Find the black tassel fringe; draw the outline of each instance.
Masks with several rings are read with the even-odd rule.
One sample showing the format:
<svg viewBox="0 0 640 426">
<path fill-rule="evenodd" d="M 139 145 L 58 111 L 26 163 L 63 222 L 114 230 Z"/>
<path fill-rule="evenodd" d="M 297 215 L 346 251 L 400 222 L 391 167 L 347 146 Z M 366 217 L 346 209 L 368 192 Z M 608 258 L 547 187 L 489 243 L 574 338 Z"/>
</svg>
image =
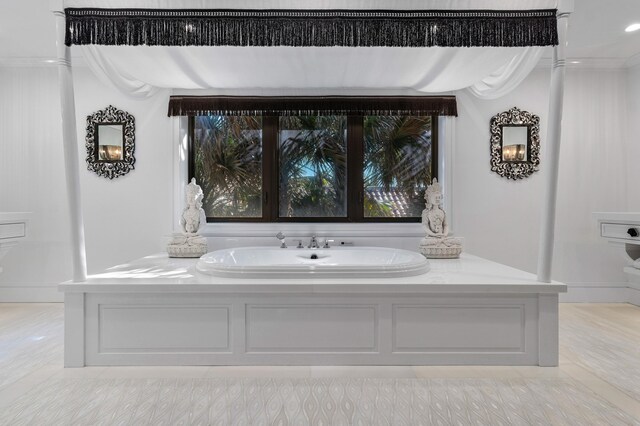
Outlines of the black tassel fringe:
<svg viewBox="0 0 640 426">
<path fill-rule="evenodd" d="M 457 116 L 457 105 L 455 96 L 360 96 L 356 97 L 342 96 L 307 97 L 271 97 L 249 96 L 170 96 L 168 116 L 224 115 L 229 116 L 247 115 L 254 116 L 272 116 L 276 115 L 293 116 L 326 115 L 384 115 L 401 116 L 405 115 L 422 116 L 434 115 L 451 116 Z"/>
<path fill-rule="evenodd" d="M 430 47 L 434 46 L 453 47 L 513 47 L 558 45 L 556 10 L 537 10 L 503 11 L 497 10 L 439 11 L 351 10 L 204 10 L 67 8 L 66 13 L 66 45 L 90 45 L 205 46 L 268 46 L 326 47 L 333 46 L 356 47 Z"/>
</svg>

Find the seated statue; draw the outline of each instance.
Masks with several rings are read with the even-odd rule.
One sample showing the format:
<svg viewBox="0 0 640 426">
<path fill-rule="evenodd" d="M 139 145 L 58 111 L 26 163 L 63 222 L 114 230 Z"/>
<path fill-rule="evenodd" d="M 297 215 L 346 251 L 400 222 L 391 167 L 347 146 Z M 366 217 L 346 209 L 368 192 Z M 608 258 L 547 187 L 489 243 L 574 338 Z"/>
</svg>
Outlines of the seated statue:
<svg viewBox="0 0 640 426">
<path fill-rule="evenodd" d="M 207 253 L 208 249 L 206 238 L 199 235 L 197 233 L 201 225 L 206 223 L 206 215 L 202 207 L 203 195 L 201 187 L 197 185 L 194 177 L 186 187 L 186 205 L 181 216 L 180 221 L 183 233 L 173 234 L 172 238 L 167 247 L 167 251 L 170 257 L 199 257 Z"/>
<path fill-rule="evenodd" d="M 445 212 L 442 206 L 442 192 L 441 185 L 437 182 L 437 178 L 434 178 L 431 185 L 430 184 L 425 192 L 426 207 L 422 213 L 422 223 L 425 229 L 427 236 L 421 240 L 419 248 L 420 252 L 427 258 L 458 258 L 462 250 L 462 238 L 448 237 L 449 229 Z"/>
</svg>

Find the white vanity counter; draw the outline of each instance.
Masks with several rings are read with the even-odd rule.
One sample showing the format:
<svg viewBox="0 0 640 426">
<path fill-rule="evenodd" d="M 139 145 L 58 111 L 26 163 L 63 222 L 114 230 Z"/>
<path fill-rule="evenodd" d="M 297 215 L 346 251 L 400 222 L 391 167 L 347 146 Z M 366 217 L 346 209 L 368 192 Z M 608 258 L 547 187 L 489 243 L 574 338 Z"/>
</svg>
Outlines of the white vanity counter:
<svg viewBox="0 0 640 426">
<path fill-rule="evenodd" d="M 555 366 L 558 362 L 558 293 L 567 291 L 564 283 L 539 283 L 533 274 L 463 253 L 460 259 L 432 259 L 430 272 L 412 277 L 388 278 L 281 279 L 230 278 L 199 274 L 195 269 L 196 259 L 171 259 L 162 254 L 145 257 L 89 277 L 85 283 L 61 283 L 60 288 L 65 294 L 65 366 L 72 367 L 91 365 L 528 365 Z"/>
</svg>

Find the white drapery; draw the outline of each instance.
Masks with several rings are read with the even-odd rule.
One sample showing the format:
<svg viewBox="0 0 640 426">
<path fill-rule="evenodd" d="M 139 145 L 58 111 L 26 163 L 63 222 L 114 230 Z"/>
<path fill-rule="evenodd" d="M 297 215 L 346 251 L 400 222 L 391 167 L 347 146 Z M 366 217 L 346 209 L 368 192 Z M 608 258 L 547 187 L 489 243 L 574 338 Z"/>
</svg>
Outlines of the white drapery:
<svg viewBox="0 0 640 426">
<path fill-rule="evenodd" d="M 211 89 L 221 91 L 256 91 L 276 89 L 288 94 L 298 90 L 367 91 L 383 90 L 400 92 L 409 90 L 421 94 L 445 93 L 465 89 L 480 98 L 494 98 L 504 95 L 519 84 L 536 65 L 546 47 L 474 47 L 470 48 L 438 47 L 415 48 L 393 47 L 194 47 L 103 46 L 89 45 L 73 47 L 81 50 L 87 64 L 100 78 L 111 83 L 123 93 L 135 97 L 147 97 L 162 89 Z M 559 8 L 559 0 L 521 0 L 517 2 L 501 0 L 400 0 L 391 4 L 383 0 L 316 0 L 312 1 L 286 0 L 218 0 L 215 5 L 203 0 L 64 0 L 64 8 L 124 8 L 191 9 L 336 9 L 457 10 L 526 10 Z"/>
<path fill-rule="evenodd" d="M 437 47 L 433 48 L 340 47 L 171 47 L 123 46 L 92 46 L 79 46 L 88 65 L 101 79 L 109 81 L 123 93 L 136 97 L 146 97 L 163 88 L 184 89 L 256 90 L 271 89 L 283 90 L 312 89 L 411 90 L 425 94 L 444 93 L 468 88 L 475 96 L 488 98 L 501 96 L 517 86 L 536 65 L 546 48 L 542 47 L 464 48 Z"/>
</svg>

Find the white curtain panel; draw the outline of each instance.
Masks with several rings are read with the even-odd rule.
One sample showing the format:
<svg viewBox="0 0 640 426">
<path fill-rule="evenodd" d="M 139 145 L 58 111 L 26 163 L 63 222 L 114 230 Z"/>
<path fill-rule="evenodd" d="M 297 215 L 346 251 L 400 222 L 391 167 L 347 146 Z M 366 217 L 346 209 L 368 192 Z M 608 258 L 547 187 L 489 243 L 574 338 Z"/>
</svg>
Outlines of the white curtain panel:
<svg viewBox="0 0 640 426">
<path fill-rule="evenodd" d="M 300 89 L 376 89 L 399 90 L 411 89 L 425 94 L 444 93 L 469 88 L 475 96 L 487 98 L 501 96 L 517 86 L 535 67 L 546 47 L 461 48 L 439 47 L 424 48 L 352 47 L 188 47 L 102 46 L 89 45 L 74 47 L 81 50 L 87 64 L 102 80 L 109 81 L 123 93 L 135 97 L 149 97 L 159 89 L 280 89 L 284 91 Z"/>
</svg>

